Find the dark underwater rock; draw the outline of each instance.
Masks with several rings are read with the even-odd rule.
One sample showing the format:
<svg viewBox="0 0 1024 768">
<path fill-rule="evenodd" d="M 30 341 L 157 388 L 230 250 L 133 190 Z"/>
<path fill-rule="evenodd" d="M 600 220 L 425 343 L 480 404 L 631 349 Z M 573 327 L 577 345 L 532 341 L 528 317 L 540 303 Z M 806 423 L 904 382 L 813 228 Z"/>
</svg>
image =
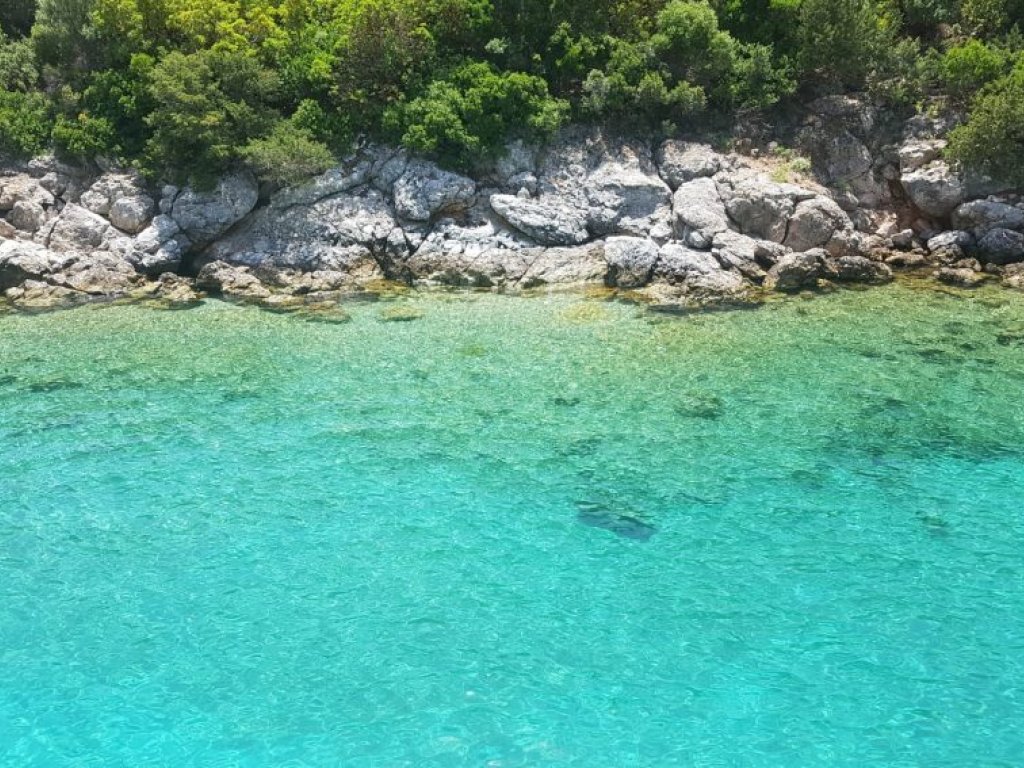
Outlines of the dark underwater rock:
<svg viewBox="0 0 1024 768">
<path fill-rule="evenodd" d="M 610 531 L 623 538 L 646 542 L 657 532 L 657 528 L 652 524 L 632 514 L 611 509 L 601 503 L 589 501 L 577 501 L 577 521 L 584 525 Z"/>
</svg>

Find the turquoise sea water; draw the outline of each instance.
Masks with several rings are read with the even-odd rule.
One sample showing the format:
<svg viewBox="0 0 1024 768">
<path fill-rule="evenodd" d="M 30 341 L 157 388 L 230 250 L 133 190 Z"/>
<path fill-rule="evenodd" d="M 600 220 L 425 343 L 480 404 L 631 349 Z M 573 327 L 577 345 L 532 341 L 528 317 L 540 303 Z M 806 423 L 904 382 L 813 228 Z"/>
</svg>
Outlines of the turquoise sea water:
<svg viewBox="0 0 1024 768">
<path fill-rule="evenodd" d="M 117 307 L 0 318 L 0 764 L 7 766 L 485 766 L 1024 766 L 1024 296 L 1001 292 L 956 295 L 895 287 L 776 303 L 760 310 L 664 319 L 630 306 L 567 296 L 520 299 L 468 294 L 402 299 L 425 313 L 412 323 L 381 322 L 382 304 L 357 304 L 347 325 L 326 325 L 213 302 L 186 313 Z M 642 527 L 646 541 L 582 522 L 580 511 Z"/>
</svg>

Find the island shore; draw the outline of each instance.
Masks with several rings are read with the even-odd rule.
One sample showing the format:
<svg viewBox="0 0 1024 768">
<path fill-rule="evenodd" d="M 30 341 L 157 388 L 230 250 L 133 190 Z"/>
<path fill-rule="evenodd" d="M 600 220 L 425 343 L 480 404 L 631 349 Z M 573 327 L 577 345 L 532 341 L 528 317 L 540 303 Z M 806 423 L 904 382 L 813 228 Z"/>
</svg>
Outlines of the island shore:
<svg viewBox="0 0 1024 768">
<path fill-rule="evenodd" d="M 1024 287 L 1024 206 L 1019 195 L 987 180 L 962 175 L 941 160 L 943 121 L 919 117 L 894 125 L 863 99 L 828 96 L 813 103 L 784 137 L 809 160 L 800 164 L 776 141 L 734 141 L 728 153 L 701 141 L 671 140 L 656 144 L 580 127 L 568 128 L 546 148 L 512 143 L 503 157 L 469 177 L 400 150 L 366 145 L 337 167 L 298 186 L 270 189 L 242 170 L 220 178 L 210 190 L 150 183 L 130 170 L 73 167 L 46 157 L 3 172 L 0 189 L 0 291 L 9 307 L 33 312 L 113 299 L 153 301 L 172 307 L 189 307 L 207 294 L 279 310 L 331 307 L 352 294 L 390 292 L 396 287 L 460 287 L 515 292 L 546 287 L 602 287 L 661 309 L 747 306 L 774 292 L 791 293 L 844 284 L 883 284 L 907 269 L 962 288 L 997 280 L 1014 289 Z"/>
</svg>

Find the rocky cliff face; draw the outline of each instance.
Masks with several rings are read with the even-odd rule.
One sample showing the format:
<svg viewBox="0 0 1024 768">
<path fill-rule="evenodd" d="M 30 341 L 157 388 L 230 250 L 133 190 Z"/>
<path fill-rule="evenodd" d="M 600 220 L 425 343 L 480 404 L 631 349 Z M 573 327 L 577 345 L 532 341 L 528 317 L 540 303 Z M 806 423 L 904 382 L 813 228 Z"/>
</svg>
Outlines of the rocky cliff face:
<svg viewBox="0 0 1024 768">
<path fill-rule="evenodd" d="M 794 140 L 811 158 L 813 169 L 797 175 L 783 153 L 749 148 L 747 154 L 720 154 L 704 143 L 669 140 L 657 147 L 575 128 L 543 150 L 514 143 L 504 157 L 471 179 L 394 149 L 370 146 L 322 176 L 261 198 L 256 180 L 246 172 L 225 176 L 209 191 L 150 186 L 131 172 L 92 173 L 44 158 L 0 176 L 0 290 L 15 307 L 42 308 L 117 297 L 152 298 L 174 305 L 195 301 L 199 289 L 277 307 L 329 302 L 390 280 L 418 286 L 464 286 L 509 290 L 596 282 L 668 308 L 752 301 L 765 290 L 794 291 L 817 287 L 824 281 L 878 283 L 891 278 L 893 268 L 930 267 L 941 280 L 970 286 L 995 274 L 1017 286 L 1024 254 L 1024 203 L 983 179 L 963 178 L 941 159 L 944 125 L 917 118 L 894 130 L 880 127 L 877 113 L 854 98 L 832 97 L 813 103 Z"/>
</svg>

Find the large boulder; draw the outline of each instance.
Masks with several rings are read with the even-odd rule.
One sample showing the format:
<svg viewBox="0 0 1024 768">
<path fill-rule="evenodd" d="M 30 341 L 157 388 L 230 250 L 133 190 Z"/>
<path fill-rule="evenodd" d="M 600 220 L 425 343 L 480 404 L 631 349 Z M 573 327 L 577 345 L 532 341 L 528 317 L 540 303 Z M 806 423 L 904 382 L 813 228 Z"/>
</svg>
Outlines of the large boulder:
<svg viewBox="0 0 1024 768">
<path fill-rule="evenodd" d="M 495 194 L 490 197 L 490 204 L 493 211 L 510 226 L 541 245 L 554 246 L 580 245 L 590 240 L 586 214 L 578 208 L 566 203 L 562 198 L 555 196 L 545 196 L 537 200 L 502 194 Z"/>
<path fill-rule="evenodd" d="M 656 155 L 656 160 L 661 177 L 672 190 L 676 190 L 683 184 L 697 178 L 714 176 L 728 162 L 708 145 L 669 139 L 661 144 Z"/>
<path fill-rule="evenodd" d="M 742 233 L 757 238 L 781 243 L 785 239 L 789 220 L 798 203 L 816 197 L 816 193 L 793 184 L 775 183 L 761 176 L 756 176 L 742 180 L 732 188 L 732 194 L 726 195 L 725 205 L 730 218 L 735 222 Z"/>
<path fill-rule="evenodd" d="M 588 205 L 588 229 L 596 235 L 601 236 L 620 233 L 637 236 L 653 235 L 667 238 L 670 234 L 668 223 L 671 215 L 671 191 L 659 177 L 643 171 L 639 164 L 608 160 L 588 176 L 584 183 L 584 191 Z"/>
<path fill-rule="evenodd" d="M 33 200 L 17 200 L 8 215 L 8 221 L 18 230 L 28 233 L 34 233 L 42 227 L 46 220 L 46 210 L 37 202 Z"/>
<path fill-rule="evenodd" d="M 712 179 L 702 177 L 681 184 L 675 193 L 673 200 L 676 236 L 696 248 L 705 249 L 710 248 L 715 236 L 729 229 L 728 216 L 717 185 Z"/>
<path fill-rule="evenodd" d="M 147 195 L 139 194 L 120 198 L 110 206 L 108 216 L 111 223 L 118 229 L 131 234 L 140 233 L 152 219 L 156 206 L 155 201 Z"/>
<path fill-rule="evenodd" d="M 832 279 L 838 282 L 869 284 L 880 284 L 890 282 L 893 278 L 892 270 L 888 265 L 874 261 L 859 255 L 845 255 L 840 257 L 827 259 L 826 264 L 826 274 Z"/>
<path fill-rule="evenodd" d="M 170 214 L 181 229 L 195 245 L 204 245 L 218 238 L 252 211 L 258 201 L 258 185 L 254 176 L 247 172 L 237 172 L 221 178 L 213 190 L 201 191 L 187 187 L 174 198 Z"/>
<path fill-rule="evenodd" d="M 346 165 L 333 168 L 299 185 L 287 187 L 277 191 L 273 196 L 269 206 L 283 212 L 295 206 L 311 206 L 320 201 L 344 192 L 349 192 L 365 185 L 371 180 L 374 167 L 373 159 L 367 158 Z M 405 168 L 404 153 L 401 153 L 402 163 L 396 174 L 401 175 Z M 388 192 L 396 179 L 391 179 L 387 187 L 383 192 Z M 377 158 L 381 163 L 385 161 L 381 158 Z"/>
<path fill-rule="evenodd" d="M 830 198 L 820 196 L 798 203 L 789 221 L 788 229 L 783 243 L 794 251 L 802 251 L 825 246 L 838 231 L 852 230 L 853 226 L 847 214 Z"/>
<path fill-rule="evenodd" d="M 626 237 L 610 237 L 604 243 L 604 253 L 608 266 L 608 283 L 613 286 L 624 288 L 638 288 L 648 283 L 659 257 L 659 248 L 654 242 L 646 238 Z"/>
<path fill-rule="evenodd" d="M 769 270 L 764 282 L 765 289 L 785 292 L 792 292 L 816 287 L 818 279 L 822 276 L 825 253 L 820 249 L 788 254 Z"/>
<path fill-rule="evenodd" d="M 134 242 L 136 248 L 147 253 L 154 253 L 162 246 L 180 234 L 181 230 L 176 221 L 168 215 L 159 215 L 152 219 L 148 227 L 137 235 Z"/>
<path fill-rule="evenodd" d="M 763 264 L 759 262 L 759 256 L 769 252 L 774 249 L 766 249 L 763 241 L 728 230 L 720 233 L 715 236 L 712 247 L 712 252 L 720 264 L 725 268 L 735 270 L 753 282 L 759 282 L 765 278 L 765 270 Z"/>
<path fill-rule="evenodd" d="M 27 280 L 40 279 L 58 269 L 67 259 L 50 251 L 41 245 L 22 241 L 5 240 L 0 242 L 0 291 L 16 286 Z"/>
<path fill-rule="evenodd" d="M 55 204 L 54 195 L 42 186 L 38 180 L 25 174 L 17 174 L 10 176 L 0 177 L 0 212 L 11 211 L 18 202 L 34 204 L 42 208 L 47 208 Z"/>
<path fill-rule="evenodd" d="M 220 261 L 214 261 L 203 266 L 196 277 L 196 286 L 201 290 L 207 290 L 221 293 L 224 297 L 242 301 L 258 301 L 268 298 L 272 292 L 256 277 L 248 267 L 228 264 Z"/>
<path fill-rule="evenodd" d="M 282 269 L 350 271 L 367 279 L 376 279 L 382 275 L 376 258 L 401 261 L 408 255 L 409 247 L 386 198 L 378 190 L 361 187 L 358 192 L 336 194 L 309 204 L 296 205 L 283 209 L 273 206 L 260 209 L 232 232 L 211 245 L 204 254 L 204 259 L 232 264 Z"/>
<path fill-rule="evenodd" d="M 37 244 L 23 242 L 7 241 L 0 244 L 0 290 L 17 291 L 10 297 L 27 308 L 39 308 L 123 296 L 134 290 L 141 279 L 131 264 L 116 254 L 104 251 L 74 252 L 55 252 Z"/>
<path fill-rule="evenodd" d="M 945 162 L 937 161 L 901 175 L 901 183 L 908 196 L 917 208 L 928 215 L 937 218 L 943 218 L 951 214 L 963 200 L 964 192 L 961 180 L 948 166 Z"/>
<path fill-rule="evenodd" d="M 979 236 L 995 228 L 1015 230 L 1024 230 L 1024 209 L 1003 202 L 986 200 L 973 200 L 957 207 L 952 216 L 952 223 L 957 229 L 970 230 Z"/>
<path fill-rule="evenodd" d="M 158 215 L 125 249 L 126 255 L 139 271 L 156 276 L 179 268 L 189 245 L 187 237 L 183 234 L 175 221 L 167 215 Z"/>
<path fill-rule="evenodd" d="M 55 251 L 88 251 L 98 249 L 111 229 L 106 219 L 75 204 L 67 204 L 54 221 L 46 239 L 46 246 Z"/>
<path fill-rule="evenodd" d="M 418 284 L 485 288 L 514 286 L 519 283 L 532 262 L 540 256 L 542 249 L 536 246 L 524 249 L 503 247 L 493 242 L 468 243 L 455 239 L 446 239 L 431 235 L 410 257 L 405 265 L 409 277 Z"/>
<path fill-rule="evenodd" d="M 678 285 L 684 285 L 688 290 L 713 294 L 732 294 L 742 290 L 747 286 L 740 274 L 734 271 L 725 269 L 711 253 L 688 248 L 679 243 L 668 243 L 660 249 L 658 261 L 653 275 L 655 279 Z"/>
<path fill-rule="evenodd" d="M 854 195 L 859 205 L 874 207 L 881 203 L 885 194 L 884 186 L 875 178 L 872 152 L 854 130 L 830 119 L 827 119 L 807 128 L 801 133 L 800 142 L 803 148 L 810 156 L 818 178 L 825 184 L 834 190 L 842 189 Z"/>
<path fill-rule="evenodd" d="M 516 284 L 539 253 L 540 248 L 529 243 L 505 225 L 491 212 L 480 205 L 480 218 L 472 217 L 467 220 L 440 219 L 417 245 L 404 264 L 406 276 L 414 281 L 432 284 L 474 287 L 502 287 Z"/>
<path fill-rule="evenodd" d="M 93 297 L 116 297 L 125 295 L 134 289 L 142 279 L 130 263 L 109 252 L 94 251 L 87 253 L 77 254 L 75 259 L 69 264 L 63 265 L 59 273 L 50 277 L 50 282 L 66 286 Z"/>
<path fill-rule="evenodd" d="M 958 230 L 951 230 L 932 237 L 927 242 L 927 248 L 933 261 L 945 264 L 951 264 L 964 258 L 975 245 L 975 239 L 969 232 Z"/>
<path fill-rule="evenodd" d="M 583 246 L 577 247 L 543 249 L 538 256 L 529 266 L 519 282 L 522 287 L 529 288 L 545 285 L 559 285 L 604 282 L 608 268 L 604 256 L 602 243 L 598 242 Z"/>
<path fill-rule="evenodd" d="M 993 228 L 979 239 L 977 245 L 979 257 L 988 262 L 1000 265 L 1008 264 L 1024 260 L 1024 234 L 1011 230 L 999 228 Z"/>
<path fill-rule="evenodd" d="M 898 151 L 901 172 L 907 173 L 923 167 L 940 158 L 947 142 L 940 139 L 911 139 L 901 146 Z"/>
<path fill-rule="evenodd" d="M 547 203 L 556 200 L 560 209 L 575 209 L 584 214 L 589 235 L 598 237 L 616 234 L 665 238 L 670 236 L 670 190 L 658 175 L 650 147 L 643 142 L 624 140 L 606 135 L 597 130 L 578 126 L 564 130 L 549 146 L 537 164 L 536 185 L 538 199 Z M 532 195 L 533 184 L 526 180 L 521 186 Z M 571 244 L 567 238 L 561 237 L 561 244 Z"/>
<path fill-rule="evenodd" d="M 393 197 L 397 214 L 408 221 L 427 222 L 440 213 L 469 207 L 473 202 L 477 186 L 472 179 L 441 169 L 433 163 L 417 160 L 408 163 L 403 174 L 394 182 Z"/>
<path fill-rule="evenodd" d="M 81 206 L 92 212 L 102 216 L 108 216 L 114 206 L 120 199 L 145 195 L 145 186 L 138 174 L 128 173 L 109 173 L 102 176 L 93 183 L 80 197 Z"/>
</svg>

